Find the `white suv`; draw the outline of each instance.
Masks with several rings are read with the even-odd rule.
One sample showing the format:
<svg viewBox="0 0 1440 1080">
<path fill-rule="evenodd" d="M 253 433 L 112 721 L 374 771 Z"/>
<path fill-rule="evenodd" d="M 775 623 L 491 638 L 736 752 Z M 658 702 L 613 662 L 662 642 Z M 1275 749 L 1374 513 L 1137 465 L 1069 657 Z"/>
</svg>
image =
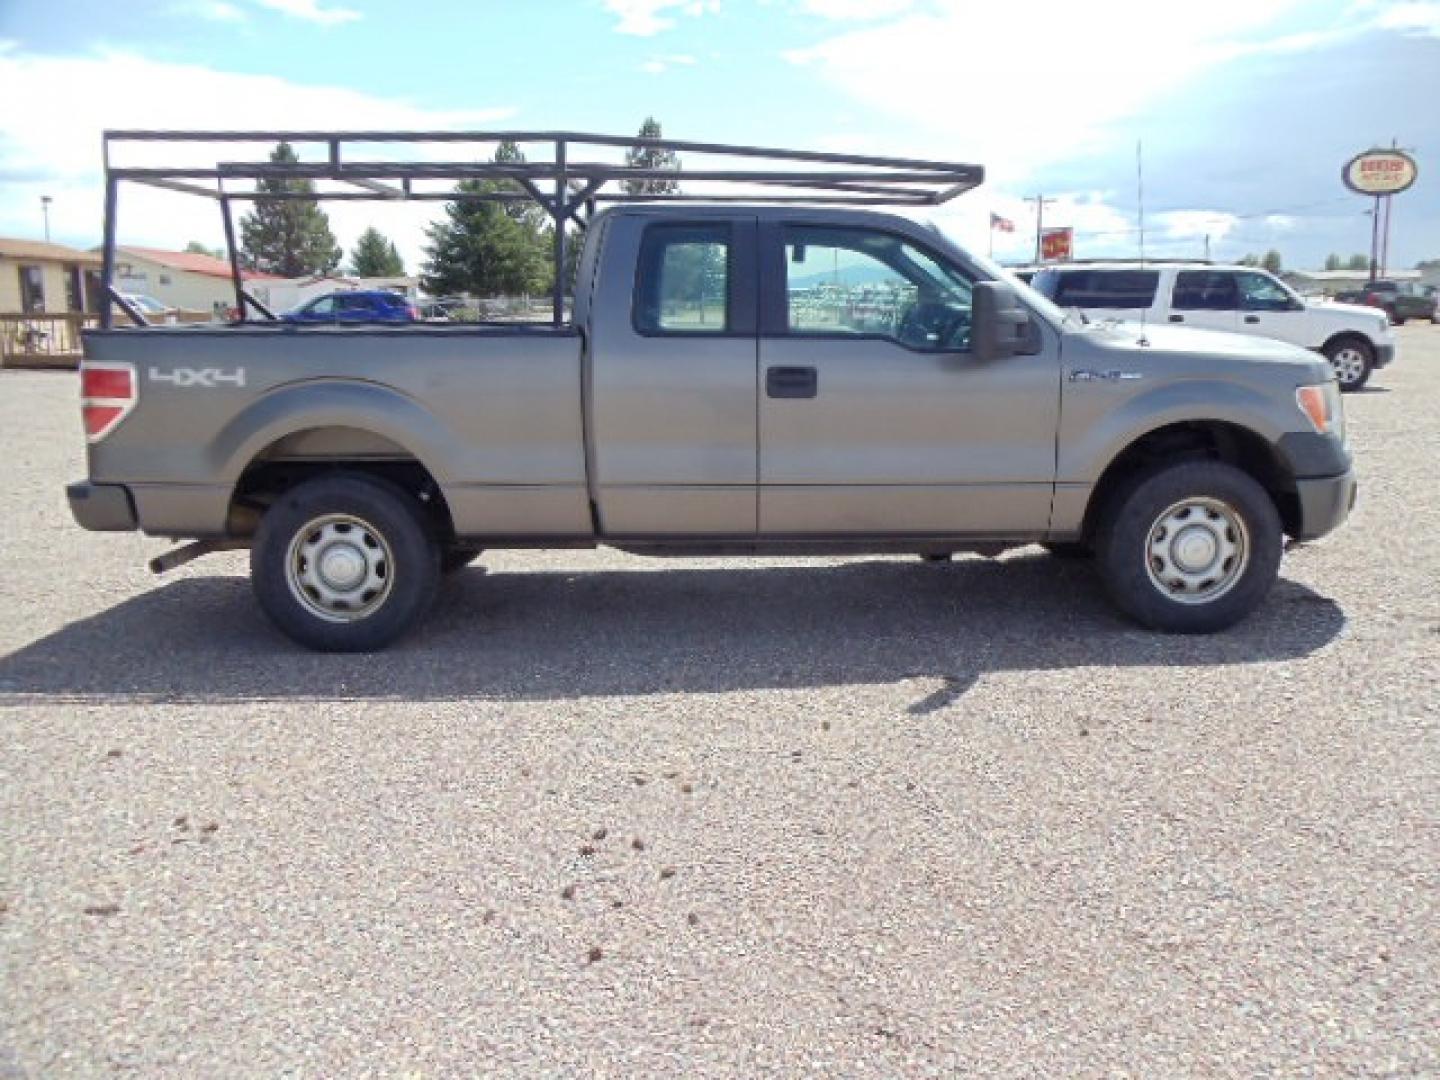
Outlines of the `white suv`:
<svg viewBox="0 0 1440 1080">
<path fill-rule="evenodd" d="M 1331 362 L 1342 390 L 1354 391 L 1365 385 L 1373 369 L 1387 366 L 1395 357 L 1395 337 L 1384 312 L 1371 307 L 1305 299 L 1266 271 L 1248 267 L 1161 261 L 1137 263 L 1069 264 L 1046 267 L 1034 276 L 1033 286 L 1061 306 L 1081 309 L 1088 317 L 1119 318 L 1243 333 L 1286 341 L 1323 353 Z"/>
</svg>

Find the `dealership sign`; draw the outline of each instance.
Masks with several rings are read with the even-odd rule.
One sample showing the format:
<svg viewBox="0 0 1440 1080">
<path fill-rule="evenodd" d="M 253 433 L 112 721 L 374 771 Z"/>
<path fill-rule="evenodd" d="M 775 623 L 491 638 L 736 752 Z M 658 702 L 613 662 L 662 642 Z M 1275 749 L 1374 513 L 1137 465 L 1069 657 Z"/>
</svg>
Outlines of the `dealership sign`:
<svg viewBox="0 0 1440 1080">
<path fill-rule="evenodd" d="M 1043 229 L 1040 240 L 1041 261 L 1046 263 L 1068 261 L 1074 258 L 1073 229 L 1069 227 Z"/>
<path fill-rule="evenodd" d="M 1342 171 L 1343 182 L 1352 191 L 1358 194 L 1370 196 L 1391 195 L 1405 191 L 1414 184 L 1418 174 L 1416 162 L 1405 152 L 1393 149 L 1388 150 L 1376 149 L 1359 154 L 1350 160 Z"/>
</svg>

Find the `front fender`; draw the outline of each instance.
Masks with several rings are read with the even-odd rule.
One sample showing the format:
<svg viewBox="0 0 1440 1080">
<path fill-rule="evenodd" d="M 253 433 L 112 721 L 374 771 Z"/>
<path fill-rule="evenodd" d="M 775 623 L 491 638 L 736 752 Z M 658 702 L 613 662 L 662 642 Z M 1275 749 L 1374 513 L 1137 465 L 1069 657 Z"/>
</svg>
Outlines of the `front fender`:
<svg viewBox="0 0 1440 1080">
<path fill-rule="evenodd" d="M 1290 417 L 1282 416 L 1273 397 L 1248 386 L 1224 380 L 1202 378 L 1173 381 L 1129 393 L 1126 399 L 1118 403 L 1105 395 L 1122 392 L 1127 383 L 1065 383 L 1061 436 L 1057 451 L 1057 482 L 1093 484 L 1126 447 L 1149 433 L 1174 424 L 1189 422 L 1222 422 L 1250 430 L 1272 444 L 1295 425 Z"/>
</svg>

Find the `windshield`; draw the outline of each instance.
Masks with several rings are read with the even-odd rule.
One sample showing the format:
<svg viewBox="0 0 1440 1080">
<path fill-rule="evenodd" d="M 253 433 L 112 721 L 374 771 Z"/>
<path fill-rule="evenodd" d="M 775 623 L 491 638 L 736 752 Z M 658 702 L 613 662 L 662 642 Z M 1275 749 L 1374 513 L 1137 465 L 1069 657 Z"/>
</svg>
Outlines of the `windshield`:
<svg viewBox="0 0 1440 1080">
<path fill-rule="evenodd" d="M 126 298 L 131 304 L 145 312 L 158 313 L 166 310 L 162 304 L 148 295 L 130 294 Z"/>
</svg>

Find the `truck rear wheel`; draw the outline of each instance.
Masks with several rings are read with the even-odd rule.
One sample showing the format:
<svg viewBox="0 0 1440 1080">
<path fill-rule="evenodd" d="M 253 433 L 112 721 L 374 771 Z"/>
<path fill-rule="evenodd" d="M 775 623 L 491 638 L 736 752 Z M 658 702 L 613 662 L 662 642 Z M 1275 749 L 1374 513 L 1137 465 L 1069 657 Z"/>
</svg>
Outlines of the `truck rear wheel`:
<svg viewBox="0 0 1440 1080">
<path fill-rule="evenodd" d="M 1374 358 L 1373 349 L 1368 342 L 1358 337 L 1346 336 L 1338 338 L 1326 346 L 1324 352 L 1334 370 L 1341 390 L 1347 392 L 1359 391 L 1366 384 L 1373 368 Z"/>
<path fill-rule="evenodd" d="M 403 490 L 383 480 L 353 473 L 308 480 L 284 493 L 263 516 L 251 552 L 251 586 L 260 605 L 272 622 L 293 641 L 322 652 L 364 652 L 382 649 L 401 636 L 429 607 L 439 579 L 440 553 L 422 509 Z"/>
<path fill-rule="evenodd" d="M 1214 460 L 1177 463 L 1139 474 L 1111 502 L 1096 539 L 1097 560 L 1106 588 L 1116 605 L 1143 625 L 1165 632 L 1207 633 L 1225 629 L 1247 616 L 1265 598 L 1277 577 L 1283 544 L 1282 523 L 1270 496 L 1251 476 L 1234 467 Z"/>
</svg>

